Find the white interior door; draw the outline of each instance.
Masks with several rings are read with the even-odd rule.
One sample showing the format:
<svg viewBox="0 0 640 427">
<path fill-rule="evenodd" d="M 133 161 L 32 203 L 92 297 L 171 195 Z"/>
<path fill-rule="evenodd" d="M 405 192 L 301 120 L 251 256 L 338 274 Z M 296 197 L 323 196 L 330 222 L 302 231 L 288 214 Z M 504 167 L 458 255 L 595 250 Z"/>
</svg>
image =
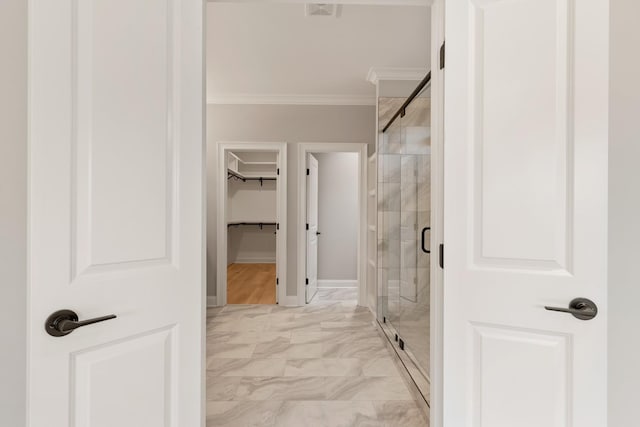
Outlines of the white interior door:
<svg viewBox="0 0 640 427">
<path fill-rule="evenodd" d="M 280 174 L 280 152 L 278 152 L 276 159 L 277 164 L 276 167 L 277 180 L 276 181 L 276 214 L 276 256 L 275 260 L 276 268 L 276 304 L 280 304 L 280 285 L 279 281 L 281 265 L 280 267 L 280 256 L 282 248 L 281 241 L 280 225 L 281 221 L 280 206 L 281 202 L 280 197 L 281 191 L 279 191 L 281 183 Z"/>
<path fill-rule="evenodd" d="M 30 236 L 29 373 L 29 425 L 33 427 L 91 427 L 200 426 L 202 418 L 203 362 L 203 234 L 202 164 L 203 160 L 203 60 L 202 56 L 203 8 L 201 0 L 31 0 L 29 9 L 30 113 Z M 64 336 L 51 336 L 44 328 L 49 315 L 63 309 L 75 312 L 80 321 L 113 314 L 117 318 L 79 328 Z M 47 329 L 54 334 L 73 326 L 72 320 L 59 321 Z M 73 318 L 67 311 L 63 318 Z"/>
<path fill-rule="evenodd" d="M 607 221 L 608 0 L 446 0 L 445 137 L 444 426 L 505 427 L 606 427 Z M 579 320 L 570 314 L 545 310 L 545 305 L 566 308 L 576 296 L 595 301 L 599 311 L 593 320 Z"/>
<path fill-rule="evenodd" d="M 319 233 L 318 226 L 318 160 L 312 155 L 308 154 L 307 185 L 307 225 L 306 223 L 307 235 L 306 290 L 306 301 L 308 304 L 317 293 L 318 270 L 317 266 L 318 262 L 318 237 Z"/>
</svg>

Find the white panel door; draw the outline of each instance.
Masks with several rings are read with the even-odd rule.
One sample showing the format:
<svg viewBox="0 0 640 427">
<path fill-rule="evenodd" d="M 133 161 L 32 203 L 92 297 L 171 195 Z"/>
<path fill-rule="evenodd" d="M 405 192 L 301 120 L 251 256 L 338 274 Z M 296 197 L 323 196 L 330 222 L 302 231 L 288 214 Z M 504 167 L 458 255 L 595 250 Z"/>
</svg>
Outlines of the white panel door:
<svg viewBox="0 0 640 427">
<path fill-rule="evenodd" d="M 30 427 L 113 427 L 200 426 L 202 418 L 203 359 L 202 214 L 203 113 L 202 0 L 30 0 L 30 77 L 30 205 L 29 422 Z M 81 321 L 112 314 L 118 317 L 79 328 L 64 336 L 51 336 L 44 328 L 49 315 L 62 309 L 73 311 Z M 47 328 L 52 333 L 72 327 L 73 321 L 61 321 Z"/>
<path fill-rule="evenodd" d="M 445 169 L 444 346 L 444 427 L 606 427 L 607 128 L 608 78 L 608 0 L 446 0 Z M 568 313 L 546 311 L 545 306 L 567 308 L 575 297 L 589 298 L 600 310 L 592 320 L 581 320 Z"/>
<path fill-rule="evenodd" d="M 318 225 L 318 161 L 313 155 L 309 154 L 308 158 L 307 179 L 307 222 L 306 226 L 307 234 L 307 250 L 306 281 L 306 302 L 309 303 L 316 294 L 318 289 L 318 238 L 319 234 Z"/>
</svg>

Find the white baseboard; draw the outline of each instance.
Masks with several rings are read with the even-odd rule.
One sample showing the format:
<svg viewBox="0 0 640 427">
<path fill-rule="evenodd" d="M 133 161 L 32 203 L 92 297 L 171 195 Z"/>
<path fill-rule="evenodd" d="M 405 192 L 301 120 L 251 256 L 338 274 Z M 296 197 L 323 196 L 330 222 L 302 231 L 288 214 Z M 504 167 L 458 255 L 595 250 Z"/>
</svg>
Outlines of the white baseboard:
<svg viewBox="0 0 640 427">
<path fill-rule="evenodd" d="M 266 257 L 262 258 L 239 258 L 229 263 L 231 264 L 275 264 L 276 262 L 276 258 L 274 257 Z"/>
<path fill-rule="evenodd" d="M 317 284 L 318 288 L 358 288 L 358 280 L 318 280 Z"/>
<path fill-rule="evenodd" d="M 213 307 L 217 306 L 217 297 L 215 296 L 207 296 L 207 307 Z"/>
</svg>

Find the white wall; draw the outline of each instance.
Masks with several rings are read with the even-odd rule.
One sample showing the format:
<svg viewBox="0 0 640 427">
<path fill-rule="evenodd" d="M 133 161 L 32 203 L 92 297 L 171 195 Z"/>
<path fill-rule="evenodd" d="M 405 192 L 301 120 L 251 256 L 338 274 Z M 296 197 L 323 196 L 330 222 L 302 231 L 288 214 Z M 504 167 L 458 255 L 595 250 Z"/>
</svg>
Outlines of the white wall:
<svg viewBox="0 0 640 427">
<path fill-rule="evenodd" d="M 359 189 L 359 161 L 357 153 L 315 153 L 319 168 L 318 177 L 318 224 L 320 233 L 318 248 L 318 280 L 330 281 L 335 280 L 357 280 L 357 272 L 359 209 L 359 201 L 358 197 Z"/>
<path fill-rule="evenodd" d="M 237 263 L 276 263 L 276 243 L 275 226 L 264 226 L 262 230 L 257 226 L 253 226 L 228 227 L 228 245 L 227 260 L 228 264 Z"/>
<path fill-rule="evenodd" d="M 238 222 L 242 221 L 253 222 L 275 222 L 277 215 L 277 186 L 276 181 L 264 181 L 262 187 L 258 181 L 249 181 L 245 182 L 233 180 L 228 180 L 228 207 L 227 213 L 229 221 Z"/>
<path fill-rule="evenodd" d="M 297 252 L 298 232 L 304 232 L 297 223 L 298 189 L 297 176 L 298 142 L 353 143 L 375 143 L 375 106 L 318 106 L 278 105 L 209 105 L 207 111 L 207 162 L 208 166 L 207 197 L 208 202 L 207 225 L 207 283 L 208 295 L 216 295 L 216 196 L 215 165 L 217 165 L 217 142 L 249 141 L 254 142 L 288 142 L 288 171 L 287 194 L 288 201 L 287 260 L 287 296 L 297 295 L 296 279 L 297 275 Z"/>
<path fill-rule="evenodd" d="M 0 300 L 0 341 L 2 348 L 0 352 L 0 426 L 25 426 L 26 403 L 27 291 L 26 265 L 27 261 L 27 116 L 27 2 L 23 0 L 1 0 L 0 5 L 0 51 L 3 55 L 0 70 Z"/>
<path fill-rule="evenodd" d="M 640 394 L 638 387 L 640 383 L 640 333 L 640 311 L 637 306 L 640 299 L 640 276 L 637 265 L 640 258 L 640 82 L 640 56 L 639 52 L 640 40 L 640 2 L 631 0 L 611 0 L 610 85 L 609 213 L 609 299 L 608 304 L 609 340 L 608 344 L 609 384 L 608 404 L 609 408 L 609 427 L 624 427 L 638 425 L 637 407 Z"/>
</svg>

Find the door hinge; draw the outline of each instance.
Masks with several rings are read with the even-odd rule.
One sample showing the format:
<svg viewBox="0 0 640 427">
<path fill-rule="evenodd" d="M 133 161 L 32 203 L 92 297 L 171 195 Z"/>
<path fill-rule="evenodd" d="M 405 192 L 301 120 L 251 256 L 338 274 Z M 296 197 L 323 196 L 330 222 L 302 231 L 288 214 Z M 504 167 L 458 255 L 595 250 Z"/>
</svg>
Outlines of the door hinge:
<svg viewBox="0 0 640 427">
<path fill-rule="evenodd" d="M 309 280 L 307 277 L 305 280 L 305 285 L 309 285 Z"/>
<path fill-rule="evenodd" d="M 306 230 L 309 230 L 309 225 L 307 222 L 306 226 Z"/>
<path fill-rule="evenodd" d="M 279 223 L 276 223 L 276 230 L 279 230 Z"/>
<path fill-rule="evenodd" d="M 439 264 L 440 268 L 444 269 L 444 244 L 440 244 L 439 247 Z"/>
<path fill-rule="evenodd" d="M 310 170 L 308 167 L 306 170 L 306 175 L 310 175 Z"/>
<path fill-rule="evenodd" d="M 399 346 L 401 350 L 404 350 L 404 341 L 401 339 L 399 339 Z"/>
<path fill-rule="evenodd" d="M 445 43 L 444 41 L 440 49 L 439 56 L 439 63 L 440 61 L 439 67 L 440 69 L 444 69 L 445 65 Z"/>
<path fill-rule="evenodd" d="M 279 175 L 279 168 L 277 168 L 276 173 L 277 171 L 277 175 Z"/>
<path fill-rule="evenodd" d="M 276 285 L 279 285 L 279 278 L 276 278 Z"/>
</svg>

